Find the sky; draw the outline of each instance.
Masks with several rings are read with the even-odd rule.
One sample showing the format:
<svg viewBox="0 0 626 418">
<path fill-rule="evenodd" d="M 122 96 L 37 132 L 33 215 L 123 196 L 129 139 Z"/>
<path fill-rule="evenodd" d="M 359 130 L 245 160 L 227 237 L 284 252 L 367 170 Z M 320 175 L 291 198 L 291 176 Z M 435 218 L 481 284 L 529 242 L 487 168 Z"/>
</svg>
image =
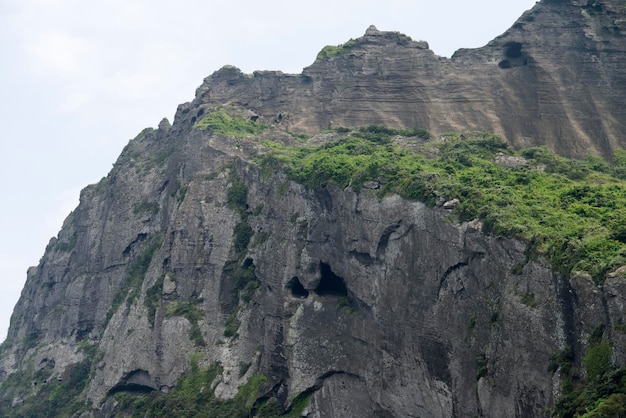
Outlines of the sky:
<svg viewBox="0 0 626 418">
<path fill-rule="evenodd" d="M 436 54 L 449 57 L 456 49 L 480 47 L 507 30 L 522 13 L 534 6 L 535 0 L 411 0 L 321 0 L 305 3 L 282 0 L 210 2 L 195 0 L 96 0 L 87 2 L 75 0 L 0 0 L 0 137 L 3 160 L 0 166 L 0 342 L 5 339 L 11 314 L 26 279 L 26 269 L 38 263 L 50 238 L 57 235 L 64 219 L 77 205 L 80 190 L 106 176 L 124 146 L 144 128 L 157 126 L 163 116 L 172 121 L 178 104 L 190 101 L 204 78 L 225 65 L 235 65 L 247 74 L 257 70 L 278 70 L 288 73 L 299 73 L 313 62 L 318 52 L 326 45 L 337 45 L 362 35 L 372 23 L 380 30 L 401 32 L 417 40 L 425 40 Z"/>
</svg>

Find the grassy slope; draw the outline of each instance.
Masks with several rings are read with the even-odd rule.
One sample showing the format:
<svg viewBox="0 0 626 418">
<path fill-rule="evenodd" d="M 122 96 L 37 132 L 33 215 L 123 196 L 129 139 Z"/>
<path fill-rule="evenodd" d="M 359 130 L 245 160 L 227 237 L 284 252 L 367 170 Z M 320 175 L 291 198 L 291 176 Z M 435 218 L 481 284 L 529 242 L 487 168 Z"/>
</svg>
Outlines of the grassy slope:
<svg viewBox="0 0 626 418">
<path fill-rule="evenodd" d="M 369 185 L 367 192 L 381 196 L 392 193 L 433 205 L 449 200 L 459 199 L 454 212 L 458 221 L 481 219 L 485 233 L 516 238 L 527 242 L 527 260 L 541 256 L 548 260 L 553 268 L 568 277 L 573 274 L 588 274 L 598 284 L 603 283 L 607 276 L 626 264 L 626 152 L 618 149 L 611 164 L 597 157 L 589 157 L 584 160 L 571 160 L 556 156 L 542 146 L 515 151 L 493 135 L 481 133 L 461 135 L 450 134 L 436 140 L 431 139 L 422 131 L 395 131 L 382 127 L 372 126 L 345 133 L 342 139 L 320 146 L 288 147 L 270 142 L 265 143 L 273 150 L 257 159 L 262 171 L 284 170 L 291 179 L 316 190 L 328 182 L 357 190 Z M 612 347 L 601 331 L 590 341 L 582 362 L 588 378 L 583 378 L 574 365 L 570 347 L 554 354 L 554 361 L 547 373 L 561 370 L 562 396 L 549 412 L 552 416 L 567 417 L 581 416 L 592 417 L 626 416 L 626 369 L 614 366 L 611 359 Z M 520 272 L 523 266 L 515 266 Z"/>
<path fill-rule="evenodd" d="M 529 258 L 539 255 L 545 256 L 554 268 L 567 276 L 574 271 L 590 274 L 598 284 L 603 282 L 607 274 L 626 264 L 626 182 L 624 176 L 626 161 L 617 159 L 618 164 L 609 164 L 600 159 L 591 157 L 583 161 L 569 160 L 554 155 L 542 147 L 514 151 L 495 136 L 486 134 L 447 135 L 444 141 L 425 140 L 418 137 L 409 140 L 410 148 L 400 146 L 391 138 L 397 133 L 408 134 L 378 127 L 370 127 L 346 134 L 344 138 L 318 147 L 287 147 L 274 143 L 266 143 L 274 150 L 258 159 L 263 170 L 284 169 L 292 179 L 314 189 L 326 182 L 333 182 L 338 186 L 359 189 L 368 181 L 377 180 L 380 184 L 377 195 L 393 193 L 432 205 L 445 200 L 460 199 L 455 211 L 460 222 L 480 218 L 485 233 L 517 238 L 529 242 Z M 514 169 L 495 161 L 503 156 L 522 157 Z"/>
</svg>

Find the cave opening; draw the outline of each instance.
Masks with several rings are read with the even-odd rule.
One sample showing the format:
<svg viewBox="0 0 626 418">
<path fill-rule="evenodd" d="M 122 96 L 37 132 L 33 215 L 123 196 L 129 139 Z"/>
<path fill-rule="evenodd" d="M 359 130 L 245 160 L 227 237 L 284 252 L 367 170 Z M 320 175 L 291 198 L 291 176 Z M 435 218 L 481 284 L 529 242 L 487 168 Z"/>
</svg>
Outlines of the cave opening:
<svg viewBox="0 0 626 418">
<path fill-rule="evenodd" d="M 253 266 L 254 264 L 254 260 L 251 258 L 246 258 L 243 263 L 242 266 L 243 269 L 247 269 Z"/>
<path fill-rule="evenodd" d="M 322 263 L 320 265 L 321 279 L 315 291 L 319 296 L 347 296 L 348 292 L 344 280 L 333 272 L 328 264 Z"/>
<path fill-rule="evenodd" d="M 502 69 L 506 69 L 511 68 L 511 64 L 509 60 L 504 60 L 500 62 L 499 62 L 498 66 Z"/>
<path fill-rule="evenodd" d="M 119 392 L 126 392 L 140 394 L 149 393 L 157 389 L 156 388 L 149 373 L 144 370 L 139 369 L 126 374 L 114 387 L 113 387 L 108 391 L 109 395 L 112 395 Z"/>
<path fill-rule="evenodd" d="M 305 299 L 309 296 L 309 292 L 301 283 L 297 277 L 293 277 L 287 284 L 287 287 L 293 297 L 301 299 Z"/>
<path fill-rule="evenodd" d="M 504 53 L 505 57 L 510 59 L 514 58 L 518 58 L 522 56 L 522 51 L 521 53 L 522 45 L 522 44 L 518 42 L 509 42 L 504 46 L 507 48 Z"/>
<path fill-rule="evenodd" d="M 498 63 L 498 66 L 503 69 L 507 69 L 517 67 L 524 66 L 528 64 L 528 58 L 522 51 L 523 43 L 515 42 L 509 42 L 504 45 L 504 59 Z"/>
</svg>

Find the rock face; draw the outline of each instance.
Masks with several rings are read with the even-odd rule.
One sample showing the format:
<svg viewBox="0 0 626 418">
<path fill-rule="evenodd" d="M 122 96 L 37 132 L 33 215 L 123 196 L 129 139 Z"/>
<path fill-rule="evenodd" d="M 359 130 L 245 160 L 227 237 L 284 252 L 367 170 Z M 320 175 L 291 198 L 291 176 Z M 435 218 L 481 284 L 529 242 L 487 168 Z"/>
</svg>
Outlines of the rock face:
<svg viewBox="0 0 626 418">
<path fill-rule="evenodd" d="M 267 377 L 259 399 L 274 399 L 286 407 L 297 395 L 308 395 L 307 417 L 377 416 L 390 417 L 542 416 L 559 395 L 558 375 L 547 372 L 551 355 L 567 346 L 573 347 L 578 364 L 587 336 L 600 325 L 608 329 L 624 322 L 626 282 L 612 277 L 599 289 L 586 276 L 567 280 L 538 261 L 529 261 L 522 242 L 483 235 L 477 222 L 455 225 L 446 219 L 453 206 L 432 208 L 394 196 L 379 200 L 366 193 L 327 185 L 316 191 L 291 181 L 281 171 L 262 172 L 250 159 L 264 148 L 259 138 L 233 139 L 193 126 L 217 105 L 235 106 L 249 118 L 273 125 L 272 140 L 296 143 L 286 131 L 314 132 L 332 127 L 383 124 L 395 127 L 424 127 L 436 132 L 455 130 L 493 130 L 515 145 L 546 144 L 565 155 L 610 154 L 614 148 L 626 146 L 625 11 L 621 1 L 543 1 L 519 19 L 512 29 L 482 49 L 458 51 L 452 59 L 438 58 L 422 43 L 371 28 L 364 36 L 339 48 L 324 49 L 317 61 L 300 75 L 259 72 L 249 76 L 227 66 L 206 79 L 193 102 L 180 105 L 173 126 L 163 121 L 157 130 L 145 130 L 125 148 L 108 177 L 82 191 L 79 207 L 67 218 L 58 237 L 52 239 L 38 267 L 29 269 L 27 282 L 13 316 L 9 336 L 0 353 L 0 382 L 26 370 L 47 370 L 60 380 L 85 359 L 89 359 L 91 374 L 84 393 L 91 416 L 115 416 L 114 392 L 172 390 L 197 353 L 203 365 L 219 362 L 224 370 L 214 383 L 215 395 L 228 399 L 256 372 Z M 615 333 L 613 351 L 616 364 L 626 362 L 624 334 Z M 0 398 L 0 413 L 23 400 Z M 99 355 L 89 357 L 87 347 L 95 347 Z"/>
<path fill-rule="evenodd" d="M 626 147 L 626 47 L 625 43 L 626 23 L 624 4 L 619 0 L 590 1 L 584 0 L 544 0 L 521 17 L 511 29 L 482 48 L 457 51 L 451 59 L 437 57 L 424 42 L 415 42 L 398 33 L 380 32 L 371 27 L 362 38 L 348 42 L 338 49 L 329 49 L 299 75 L 289 75 L 273 72 L 256 72 L 249 77 L 232 68 L 224 69 L 208 78 L 198 91 L 196 102 L 216 104 L 235 99 L 269 120 L 275 119 L 294 131 L 315 132 L 332 127 L 379 124 L 395 127 L 427 128 L 435 133 L 472 130 L 494 132 L 515 146 L 547 145 L 560 154 L 581 157 L 592 152 L 610 158 L 613 149 Z"/>
</svg>

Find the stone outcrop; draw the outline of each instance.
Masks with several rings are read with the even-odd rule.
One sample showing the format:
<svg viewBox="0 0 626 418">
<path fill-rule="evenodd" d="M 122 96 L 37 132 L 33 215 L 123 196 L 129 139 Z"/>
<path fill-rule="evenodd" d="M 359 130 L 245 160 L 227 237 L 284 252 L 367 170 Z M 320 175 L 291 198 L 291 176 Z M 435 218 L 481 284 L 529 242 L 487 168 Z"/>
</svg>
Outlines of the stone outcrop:
<svg viewBox="0 0 626 418">
<path fill-rule="evenodd" d="M 529 261 L 524 243 L 482 234 L 479 221 L 456 225 L 447 219 L 455 203 L 433 208 L 393 196 L 379 200 L 367 192 L 379 186 L 374 178 L 360 191 L 328 185 L 314 191 L 290 180 L 280 171 L 262 172 L 251 159 L 265 149 L 261 138 L 297 145 L 289 131 L 315 132 L 332 127 L 382 124 L 394 127 L 424 127 L 436 132 L 455 130 L 494 130 L 515 146 L 545 144 L 566 155 L 609 154 L 626 143 L 624 15 L 622 1 L 544 1 L 519 19 L 512 29 L 481 49 L 458 51 L 451 60 L 435 56 L 423 42 L 370 28 L 362 38 L 325 51 L 300 75 L 260 72 L 248 76 L 229 66 L 206 78 L 192 102 L 179 106 L 173 125 L 164 120 L 156 130 L 147 129 L 129 143 L 107 177 L 82 191 L 79 206 L 68 216 L 59 235 L 51 240 L 39 265 L 31 269 L 0 354 L 0 383 L 25 370 L 46 370 L 60 380 L 85 359 L 92 360 L 85 396 L 91 416 L 115 416 L 114 393 L 169 391 L 189 368 L 191 355 L 205 365 L 219 362 L 224 370 L 211 386 L 219 397 L 230 398 L 255 372 L 268 377 L 259 396 L 287 406 L 299 395 L 308 395 L 307 417 L 392 416 L 541 416 L 560 394 L 558 373 L 547 372 L 553 353 L 572 346 L 578 365 L 588 336 L 601 325 L 608 331 L 624 322 L 626 283 L 614 276 L 599 288 L 584 274 L 567 280 L 539 261 Z M 274 127 L 256 138 L 232 139 L 193 126 L 206 114 L 224 103 L 237 108 L 245 117 Z M 626 334 L 612 334 L 614 363 L 625 364 Z M 25 401 L 0 395 L 0 409 Z M 334 139 L 332 134 L 321 134 L 310 141 L 321 143 Z M 525 161 L 502 160 L 501 164 L 521 164 Z M 233 198 L 236 186 L 245 191 Z M 98 352 L 89 358 L 89 346 Z"/>
<path fill-rule="evenodd" d="M 213 105 L 236 100 L 266 119 L 278 121 L 293 131 L 315 132 L 333 127 L 381 124 L 399 128 L 426 128 L 435 133 L 472 130 L 496 133 L 516 147 L 546 145 L 562 155 L 581 157 L 593 153 L 610 157 L 614 148 L 626 148 L 626 41 L 626 13 L 622 1 L 545 0 L 526 13 L 506 32 L 482 48 L 457 51 L 450 60 L 436 56 L 424 42 L 416 42 L 399 33 L 381 32 L 372 27 L 362 37 L 321 53 L 316 61 L 299 75 L 289 75 L 276 72 L 256 72 L 250 77 L 229 66 L 207 78 L 198 90 L 195 102 Z"/>
</svg>

